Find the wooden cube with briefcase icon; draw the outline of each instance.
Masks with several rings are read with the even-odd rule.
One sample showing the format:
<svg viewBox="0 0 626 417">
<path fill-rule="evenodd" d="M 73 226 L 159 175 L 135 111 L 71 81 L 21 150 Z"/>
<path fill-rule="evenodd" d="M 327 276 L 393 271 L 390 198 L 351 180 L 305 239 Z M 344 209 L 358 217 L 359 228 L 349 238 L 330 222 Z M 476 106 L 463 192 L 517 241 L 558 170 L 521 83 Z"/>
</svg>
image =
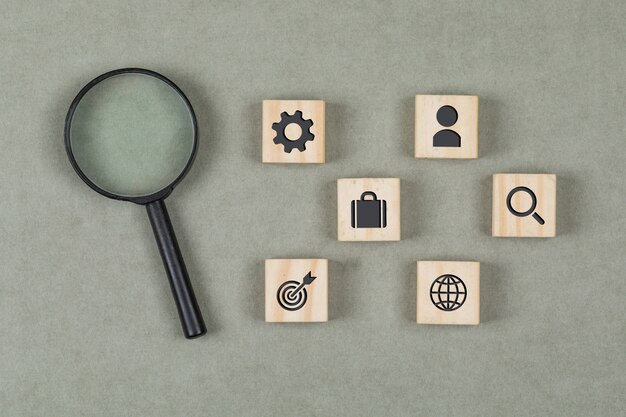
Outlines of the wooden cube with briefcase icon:
<svg viewBox="0 0 626 417">
<path fill-rule="evenodd" d="M 400 180 L 396 178 L 351 178 L 337 180 L 338 200 L 338 241 L 395 241 L 400 240 Z"/>
</svg>

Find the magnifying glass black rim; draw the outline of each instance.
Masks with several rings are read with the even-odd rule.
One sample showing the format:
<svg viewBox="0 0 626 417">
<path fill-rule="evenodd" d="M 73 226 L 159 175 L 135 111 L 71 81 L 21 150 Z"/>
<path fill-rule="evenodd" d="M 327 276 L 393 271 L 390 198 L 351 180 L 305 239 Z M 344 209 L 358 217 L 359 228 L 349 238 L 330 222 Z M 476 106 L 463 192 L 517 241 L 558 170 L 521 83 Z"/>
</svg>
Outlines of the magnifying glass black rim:
<svg viewBox="0 0 626 417">
<path fill-rule="evenodd" d="M 198 142 L 198 133 L 197 120 L 192 105 L 186 96 L 176 84 L 166 77 L 156 72 L 150 70 L 139 68 L 123 68 L 107 72 L 97 77 L 84 86 L 72 102 L 68 111 L 65 122 L 64 133 L 64 139 L 66 151 L 71 164 L 78 175 L 89 187 L 100 194 L 112 199 L 128 201 L 143 205 L 166 198 L 172 191 L 177 184 L 183 179 L 190 169 L 194 161 L 197 152 Z M 151 76 L 166 83 L 180 96 L 187 108 L 192 120 L 193 134 L 193 145 L 191 153 L 185 166 L 179 175 L 168 185 L 156 192 L 148 195 L 136 196 L 126 196 L 117 194 L 104 190 L 91 181 L 83 172 L 79 166 L 74 156 L 71 146 L 70 138 L 71 124 L 76 110 L 81 100 L 92 87 L 107 79 L 122 74 L 141 74 Z"/>
<path fill-rule="evenodd" d="M 530 188 L 522 186 L 518 186 L 520 187 L 516 187 L 510 191 L 507 197 L 506 203 L 509 211 L 516 216 L 520 217 L 524 217 L 528 216 L 535 211 L 537 203 L 537 199 L 535 194 Z M 511 202 L 513 195 L 521 191 L 523 191 L 530 195 L 532 202 L 530 209 L 526 211 L 522 212 L 515 210 L 512 206 Z"/>
</svg>

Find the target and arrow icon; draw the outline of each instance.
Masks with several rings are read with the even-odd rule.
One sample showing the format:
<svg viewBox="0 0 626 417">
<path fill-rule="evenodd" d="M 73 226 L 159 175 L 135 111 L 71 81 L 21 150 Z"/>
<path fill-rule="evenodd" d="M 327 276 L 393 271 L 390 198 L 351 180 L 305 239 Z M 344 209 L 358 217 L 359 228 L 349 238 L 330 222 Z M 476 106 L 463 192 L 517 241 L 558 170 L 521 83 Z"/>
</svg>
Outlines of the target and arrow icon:
<svg viewBox="0 0 626 417">
<path fill-rule="evenodd" d="M 307 298 L 307 292 L 305 287 L 311 284 L 317 277 L 313 277 L 310 270 L 308 274 L 303 277 L 302 282 L 291 280 L 287 281 L 280 285 L 277 291 L 277 299 L 280 306 L 284 309 L 290 311 L 295 311 L 301 309 L 306 304 Z"/>
</svg>

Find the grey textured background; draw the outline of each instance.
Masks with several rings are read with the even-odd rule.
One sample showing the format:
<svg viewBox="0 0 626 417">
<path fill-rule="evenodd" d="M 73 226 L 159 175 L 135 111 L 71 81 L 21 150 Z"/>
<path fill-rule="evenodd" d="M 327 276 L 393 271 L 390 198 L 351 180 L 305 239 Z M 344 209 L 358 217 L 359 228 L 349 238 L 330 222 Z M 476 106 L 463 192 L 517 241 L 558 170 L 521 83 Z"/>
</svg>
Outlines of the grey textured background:
<svg viewBox="0 0 626 417">
<path fill-rule="evenodd" d="M 0 168 L 0 415 L 5 416 L 300 416 L 439 416 L 622 416 L 626 413 L 625 204 L 626 7 L 622 1 L 516 1 L 280 2 L 122 1 L 99 2 L 2 0 L 0 23 Z M 86 82 L 103 72 L 123 66 L 142 66 L 164 73 L 180 85 L 195 106 L 201 129 L 201 145 L 194 168 L 169 200 L 169 207 L 209 329 L 208 335 L 192 342 L 184 339 L 144 208 L 106 199 L 84 185 L 69 166 L 62 143 L 63 121 L 71 99 Z M 330 321 L 325 324 L 270 325 L 263 322 L 263 259 L 273 257 L 325 257 L 330 259 Z M 415 325 L 415 261 L 419 259 L 474 260 L 482 262 L 482 323 L 478 328 Z M 557 237 L 550 240 L 490 238 L 491 174 L 498 172 L 548 172 L 558 175 Z M 413 96 L 419 92 L 480 95 L 479 159 L 475 161 L 413 160 Z M 320 166 L 263 165 L 260 161 L 262 98 L 315 98 L 327 101 L 327 164 Z M 402 180 L 402 241 L 390 243 L 337 243 L 335 179 L 358 176 L 399 176 Z"/>
</svg>

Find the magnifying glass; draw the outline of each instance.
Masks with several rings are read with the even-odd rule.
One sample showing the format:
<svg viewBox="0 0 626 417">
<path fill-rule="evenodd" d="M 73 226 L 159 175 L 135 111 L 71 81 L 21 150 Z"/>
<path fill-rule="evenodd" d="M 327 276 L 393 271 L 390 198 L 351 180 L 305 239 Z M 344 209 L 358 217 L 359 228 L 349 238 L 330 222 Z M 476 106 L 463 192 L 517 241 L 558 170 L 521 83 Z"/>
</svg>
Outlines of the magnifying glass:
<svg viewBox="0 0 626 417">
<path fill-rule="evenodd" d="M 521 186 L 512 189 L 508 194 L 506 202 L 508 210 L 514 215 L 520 217 L 525 217 L 532 214 L 532 217 L 541 225 L 545 224 L 544 219 L 535 211 L 537 203 L 537 199 L 535 194 L 532 190 L 527 187 Z M 531 206 L 527 211 L 521 212 L 518 211 L 512 206 L 511 201 L 514 195 L 519 192 L 524 192 L 528 194 L 531 198 Z"/>
<path fill-rule="evenodd" d="M 198 146 L 197 121 L 191 104 L 182 91 L 171 81 L 162 75 L 146 69 L 126 68 L 105 73 L 88 83 L 78 94 L 70 106 L 65 123 L 65 147 L 74 170 L 87 185 L 97 192 L 109 198 L 145 205 L 175 300 L 185 337 L 196 338 L 207 332 L 164 201 L 191 168 Z"/>
</svg>

